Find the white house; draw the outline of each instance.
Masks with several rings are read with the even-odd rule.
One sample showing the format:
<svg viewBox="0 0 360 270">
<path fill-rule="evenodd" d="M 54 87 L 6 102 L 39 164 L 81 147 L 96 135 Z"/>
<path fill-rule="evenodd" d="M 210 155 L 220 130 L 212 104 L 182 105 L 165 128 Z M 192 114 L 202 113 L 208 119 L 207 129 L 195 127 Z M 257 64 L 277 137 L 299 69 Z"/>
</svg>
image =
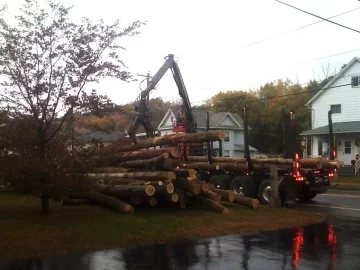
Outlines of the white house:
<svg viewBox="0 0 360 270">
<path fill-rule="evenodd" d="M 221 130 L 225 132 L 226 137 L 224 141 L 222 142 L 223 156 L 234 157 L 244 157 L 244 135 L 243 122 L 241 118 L 237 113 L 223 112 L 216 113 L 214 112 L 209 112 L 210 129 L 215 130 Z M 160 136 L 162 136 L 175 133 L 172 131 L 173 126 L 173 121 L 175 121 L 175 113 L 169 109 L 160 123 L 157 129 Z M 206 129 L 206 116 L 205 111 L 201 110 L 195 110 L 193 111 L 197 124 L 197 132 L 204 132 Z M 250 146 L 249 148 L 251 157 L 253 157 L 259 153 L 258 150 Z M 218 156 L 219 147 L 219 143 L 214 141 L 213 146 L 214 151 Z"/>
<path fill-rule="evenodd" d="M 328 111 L 332 110 L 333 131 L 337 148 L 337 159 L 344 161 L 344 165 L 351 165 L 351 161 L 359 151 L 360 141 L 360 58 L 354 58 L 321 90 L 308 101 L 305 105 L 311 110 L 312 122 L 312 129 L 299 134 L 305 137 L 307 148 L 306 152 L 307 156 L 316 157 L 329 157 L 329 140 Z"/>
</svg>

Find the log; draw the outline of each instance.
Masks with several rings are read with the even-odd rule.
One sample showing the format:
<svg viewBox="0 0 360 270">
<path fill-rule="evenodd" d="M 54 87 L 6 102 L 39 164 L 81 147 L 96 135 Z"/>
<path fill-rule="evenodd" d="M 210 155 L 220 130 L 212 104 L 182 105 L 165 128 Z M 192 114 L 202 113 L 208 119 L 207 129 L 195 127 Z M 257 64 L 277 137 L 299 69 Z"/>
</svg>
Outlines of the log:
<svg viewBox="0 0 360 270">
<path fill-rule="evenodd" d="M 101 205 L 112 208 L 112 209 L 123 212 L 124 213 L 133 213 L 134 209 L 133 206 L 124 201 L 102 194 L 98 192 L 89 192 L 88 197 L 91 200 Z"/>
<path fill-rule="evenodd" d="M 210 190 L 210 188 L 209 184 L 205 183 L 200 183 L 202 193 L 203 192 L 205 192 Z"/>
<path fill-rule="evenodd" d="M 87 176 L 91 179 L 100 179 L 111 178 L 115 179 L 122 178 L 135 179 L 140 180 L 138 179 L 147 180 L 173 180 L 176 178 L 176 174 L 172 172 L 158 171 L 149 171 L 147 172 L 136 172 L 116 173 L 89 173 Z"/>
<path fill-rule="evenodd" d="M 179 177 L 175 179 L 173 183 L 174 183 L 175 188 L 184 190 L 185 191 L 190 192 L 197 195 L 201 193 L 201 186 L 196 184 L 193 184 L 187 180 Z"/>
<path fill-rule="evenodd" d="M 219 170 L 219 165 L 215 164 L 209 164 L 206 162 L 201 162 L 187 163 L 183 161 L 177 160 L 171 160 L 169 159 L 164 162 L 164 168 L 174 168 L 183 169 L 206 170 Z"/>
<path fill-rule="evenodd" d="M 178 176 L 184 177 L 188 177 L 188 176 L 192 177 L 196 176 L 197 173 L 196 170 L 192 169 L 184 169 L 176 168 L 172 168 L 171 171 L 173 171 Z"/>
<path fill-rule="evenodd" d="M 170 157 L 174 158 L 178 158 L 181 156 L 180 151 L 178 147 L 159 148 L 153 149 L 144 149 L 136 151 L 130 150 L 127 152 L 116 152 L 116 149 L 117 145 L 113 145 L 106 147 L 99 150 L 99 154 L 102 155 L 114 157 L 114 161 L 118 162 L 131 160 L 142 159 L 149 159 L 160 156 L 161 155 L 165 153 L 167 153 Z M 111 149 L 115 150 L 112 152 L 109 150 Z"/>
<path fill-rule="evenodd" d="M 116 187 L 108 185 L 96 185 L 95 188 L 98 192 L 118 197 L 125 198 L 129 198 L 132 196 L 141 196 L 145 195 L 150 196 L 154 195 L 155 191 L 155 190 L 154 186 L 150 185 L 144 186 L 116 186 Z"/>
<path fill-rule="evenodd" d="M 156 186 L 155 189 L 155 194 L 172 194 L 174 192 L 174 188 L 175 189 L 173 184 L 172 183 L 168 183 L 162 186 Z"/>
<path fill-rule="evenodd" d="M 100 179 L 93 178 L 91 179 L 95 182 L 99 182 L 110 185 L 162 185 L 163 183 L 163 181 L 159 181 L 153 180 L 149 181 L 149 180 L 138 179 L 134 179 L 115 177 L 108 177 L 104 178 L 98 178 Z"/>
<path fill-rule="evenodd" d="M 178 202 L 179 199 L 178 194 L 174 193 L 170 194 L 156 194 L 156 196 L 157 200 L 161 202 L 161 201 Z"/>
<path fill-rule="evenodd" d="M 246 163 L 246 159 L 245 158 L 241 158 L 223 157 L 212 157 L 212 161 L 216 163 Z M 208 160 L 207 156 L 187 156 L 188 163 L 189 162 L 208 162 Z"/>
<path fill-rule="evenodd" d="M 140 149 L 154 147 L 164 145 L 174 145 L 180 143 L 198 143 L 208 141 L 219 141 L 225 139 L 225 133 L 220 130 L 216 131 L 210 131 L 198 133 L 179 133 L 167 135 L 161 137 L 157 137 L 151 138 L 141 141 L 136 144 L 130 145 L 116 145 L 115 150 L 117 152 L 135 151 Z"/>
<path fill-rule="evenodd" d="M 100 167 L 98 168 L 94 168 L 93 172 L 96 173 L 123 173 L 128 172 L 131 170 L 127 168 L 115 167 Z"/>
<path fill-rule="evenodd" d="M 206 198 L 202 196 L 198 196 L 197 201 L 199 201 L 202 205 L 208 209 L 213 211 L 216 212 L 223 214 L 228 214 L 228 209 L 220 204 L 208 198 Z"/>
<path fill-rule="evenodd" d="M 214 192 L 209 190 L 210 191 L 207 191 L 203 192 L 203 195 L 208 198 L 213 200 L 214 201 L 218 203 L 220 202 L 222 197 L 221 196 L 220 194 Z"/>
<path fill-rule="evenodd" d="M 229 190 L 217 189 L 216 189 L 212 190 L 212 191 L 221 195 L 222 199 L 222 200 L 227 201 L 233 202 L 235 198 L 235 193 L 233 191 Z"/>
<path fill-rule="evenodd" d="M 154 197 L 150 197 L 146 196 L 144 200 L 146 201 L 144 202 L 150 206 L 154 206 L 158 204 L 158 202 L 156 198 Z"/>
<path fill-rule="evenodd" d="M 175 193 L 178 195 L 179 200 L 183 200 L 185 197 L 185 192 L 183 190 L 179 189 L 175 189 L 174 192 Z"/>
<path fill-rule="evenodd" d="M 235 203 L 255 210 L 259 208 L 260 206 L 260 201 L 257 199 L 255 199 L 243 196 L 236 194 L 235 193 L 235 197 L 233 202 Z"/>
<path fill-rule="evenodd" d="M 337 169 L 343 167 L 344 165 L 343 161 L 332 161 L 323 159 L 307 158 L 305 159 L 299 159 L 300 166 L 304 168 L 308 168 L 319 169 L 323 168 L 326 169 Z"/>
<path fill-rule="evenodd" d="M 89 204 L 89 200 L 86 198 L 74 198 L 66 197 L 62 197 L 61 200 L 61 205 L 64 206 L 73 206 L 80 205 Z"/>
<path fill-rule="evenodd" d="M 120 162 L 118 165 L 121 167 L 130 168 L 148 168 L 153 167 L 158 168 L 162 168 L 164 163 L 164 160 L 168 158 L 170 154 L 166 153 L 161 154 L 163 155 L 149 159 L 133 160 Z"/>
</svg>

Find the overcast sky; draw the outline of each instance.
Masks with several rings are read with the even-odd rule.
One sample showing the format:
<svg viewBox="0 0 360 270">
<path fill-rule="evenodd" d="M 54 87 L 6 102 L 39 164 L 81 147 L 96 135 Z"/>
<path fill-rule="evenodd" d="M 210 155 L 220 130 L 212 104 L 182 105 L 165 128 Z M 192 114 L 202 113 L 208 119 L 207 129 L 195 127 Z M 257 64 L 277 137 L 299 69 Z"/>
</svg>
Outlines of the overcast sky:
<svg viewBox="0 0 360 270">
<path fill-rule="evenodd" d="M 322 66 L 330 66 L 332 70 L 339 70 L 341 66 L 360 54 L 360 34 L 323 21 L 314 25 L 285 35 L 275 36 L 320 20 L 272 0 L 225 0 L 221 1 L 207 0 L 185 0 L 181 1 L 167 0 L 103 0 L 99 1 L 79 0 L 61 0 L 66 5 L 75 5 L 72 15 L 75 20 L 83 15 L 95 20 L 102 18 L 109 22 L 120 18 L 125 24 L 137 20 L 147 21 L 147 25 L 143 26 L 141 30 L 142 34 L 125 42 L 127 50 L 120 52 L 125 62 L 133 74 L 156 73 L 165 60 L 166 54 L 175 54 L 177 58 L 192 104 L 197 105 L 220 91 L 233 90 L 247 90 L 277 79 L 286 78 L 304 83 L 313 78 L 318 79 L 323 77 Z M 360 7 L 360 2 L 356 0 L 282 0 L 285 2 L 326 18 Z M 106 80 L 95 86 L 100 93 L 109 95 L 116 103 L 121 104 L 134 101 L 140 91 L 138 82 L 126 83 L 113 80 Z M 180 100 L 170 70 L 160 82 L 156 90 L 152 93 L 151 97 L 161 97 L 167 100 Z M 360 9 L 332 19 L 337 22 L 359 30 Z M 16 0 L 0 0 L 1 4 L 5 3 L 13 10 L 21 5 L 22 1 Z M 359 50 L 315 61 L 311 60 L 349 51 Z M 246 45 L 267 38 L 271 39 L 248 46 Z"/>
</svg>

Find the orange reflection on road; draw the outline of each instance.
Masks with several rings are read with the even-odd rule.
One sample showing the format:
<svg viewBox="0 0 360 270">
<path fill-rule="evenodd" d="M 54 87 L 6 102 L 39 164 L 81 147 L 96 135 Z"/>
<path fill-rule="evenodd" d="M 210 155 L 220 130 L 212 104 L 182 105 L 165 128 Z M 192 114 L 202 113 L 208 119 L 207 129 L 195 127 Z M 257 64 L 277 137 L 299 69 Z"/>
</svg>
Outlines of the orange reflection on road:
<svg viewBox="0 0 360 270">
<path fill-rule="evenodd" d="M 293 238 L 293 258 L 292 262 L 293 266 L 298 267 L 301 253 L 301 249 L 302 249 L 304 242 L 303 228 L 298 228 Z"/>
</svg>

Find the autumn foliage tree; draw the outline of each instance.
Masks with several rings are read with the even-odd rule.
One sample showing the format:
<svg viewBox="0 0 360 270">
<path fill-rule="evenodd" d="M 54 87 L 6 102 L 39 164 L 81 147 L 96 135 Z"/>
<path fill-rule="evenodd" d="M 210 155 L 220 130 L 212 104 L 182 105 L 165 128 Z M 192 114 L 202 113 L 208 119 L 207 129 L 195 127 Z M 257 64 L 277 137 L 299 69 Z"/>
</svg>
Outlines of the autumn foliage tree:
<svg viewBox="0 0 360 270">
<path fill-rule="evenodd" d="M 49 150 L 57 148 L 55 142 L 66 142 L 60 138 L 63 134 L 64 124 L 72 114 L 81 111 L 110 111 L 117 108 L 106 96 L 97 95 L 96 91 L 89 94 L 84 90 L 87 84 L 109 76 L 124 81 L 129 81 L 133 78 L 119 57 L 119 51 L 124 48 L 119 44 L 119 40 L 137 35 L 139 29 L 144 23 L 137 21 L 125 27 L 121 26 L 119 20 L 111 24 L 106 24 L 102 21 L 95 23 L 84 17 L 79 25 L 71 22 L 69 18 L 72 7 L 66 7 L 59 3 L 49 0 L 47 7 L 41 7 L 37 0 L 25 0 L 23 7 L 15 18 L 17 24 L 12 25 L 4 18 L 8 7 L 2 6 L 0 16 L 0 79 L 4 78 L 0 90 L 0 110 L 6 110 L 8 114 L 13 120 L 31 121 L 30 130 L 26 134 L 30 141 L 20 146 L 27 146 L 29 154 L 28 161 L 33 164 L 29 168 L 37 167 L 32 176 L 39 180 L 42 213 L 47 215 L 49 207 L 49 196 L 52 185 L 50 176 L 55 174 L 57 169 L 51 167 L 55 163 L 50 161 L 52 157 Z"/>
</svg>

